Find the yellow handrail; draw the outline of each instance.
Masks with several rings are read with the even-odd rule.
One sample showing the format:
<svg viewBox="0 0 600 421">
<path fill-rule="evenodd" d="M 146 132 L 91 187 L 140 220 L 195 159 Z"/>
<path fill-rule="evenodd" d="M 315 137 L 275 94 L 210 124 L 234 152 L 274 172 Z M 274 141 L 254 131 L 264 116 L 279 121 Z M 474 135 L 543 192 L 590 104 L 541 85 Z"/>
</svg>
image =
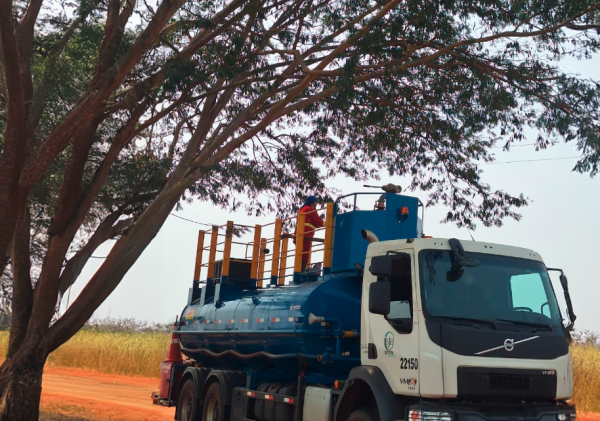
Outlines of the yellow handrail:
<svg viewBox="0 0 600 421">
<path fill-rule="evenodd" d="M 254 244 L 252 257 L 251 270 L 251 279 L 257 279 L 257 275 L 259 255 L 259 250 L 260 244 L 259 244 L 261 236 L 261 228 L 260 224 L 255 226 L 254 240 Z"/>
<path fill-rule="evenodd" d="M 279 261 L 280 251 L 281 234 L 283 227 L 283 223 L 280 219 L 276 219 L 275 224 L 275 229 L 273 245 L 273 256 L 272 258 L 273 262 L 271 268 L 271 283 L 273 283 L 275 277 L 276 279 L 278 272 Z"/>
<path fill-rule="evenodd" d="M 301 211 L 298 215 L 297 223 L 296 246 L 295 263 L 294 272 L 298 273 L 302 271 L 302 253 L 304 238 L 305 220 L 306 214 Z"/>
<path fill-rule="evenodd" d="M 203 270 L 207 269 L 206 279 L 213 279 L 217 254 L 222 252 L 222 261 L 221 276 L 229 277 L 231 261 L 247 262 L 250 258 L 248 249 L 252 248 L 250 275 L 256 287 L 262 287 L 266 269 L 270 272 L 270 283 L 274 285 L 284 285 L 287 270 L 292 268 L 295 273 L 302 272 L 303 260 L 308 264 L 315 259 L 314 253 L 323 252 L 323 268 L 325 273 L 331 270 L 333 243 L 333 203 L 327 203 L 325 207 L 299 213 L 291 217 L 283 219 L 277 218 L 271 223 L 254 226 L 254 237 L 252 242 L 234 241 L 233 234 L 237 227 L 252 228 L 246 225 L 236 224 L 232 221 L 228 221 L 226 225 L 214 226 L 211 230 L 199 231 L 194 270 L 194 280 L 199 282 Z M 321 227 L 313 228 L 306 225 L 306 215 L 326 209 L 325 224 Z M 245 260 L 232 259 L 232 246 L 245 247 Z M 283 232 L 284 222 L 292 219 L 296 220 L 296 233 Z M 310 247 L 305 250 L 304 243 L 309 242 L 322 243 L 322 248 L 316 248 Z M 274 225 L 272 237 L 268 235 L 263 238 L 264 228 Z M 265 251 L 267 244 L 270 248 L 272 242 L 272 258 L 267 258 Z M 324 238 L 314 238 L 314 232 L 325 231 Z M 293 255 L 293 267 L 287 267 L 288 258 Z M 205 246 L 205 238 L 210 231 L 210 245 Z M 208 251 L 208 262 L 203 262 L 204 250 Z M 289 238 L 295 239 L 295 248 L 289 245 Z M 226 237 L 221 242 L 219 237 Z M 270 266 L 265 264 L 270 261 Z"/>
<path fill-rule="evenodd" d="M 193 281 L 199 281 L 201 272 L 202 263 L 202 259 L 204 240 L 205 231 L 199 229 L 197 244 L 196 259 L 195 264 L 194 277 Z"/>
<path fill-rule="evenodd" d="M 284 285 L 285 283 L 285 272 L 287 268 L 286 269 L 288 246 L 288 238 L 284 238 L 283 240 L 282 238 L 281 262 L 280 266 L 279 275 L 278 285 Z M 283 281 L 280 280 L 283 279 Z"/>
<path fill-rule="evenodd" d="M 262 237 L 260 244 L 260 252 L 261 260 L 259 261 L 258 274 L 257 279 L 260 280 L 256 283 L 258 288 L 262 288 L 262 280 L 264 276 L 264 269 L 266 258 L 265 250 L 266 248 L 266 239 Z"/>
<path fill-rule="evenodd" d="M 218 227 L 214 225 L 211 234 L 211 242 L 209 254 L 209 263 L 208 270 L 207 279 L 212 279 L 214 276 L 214 264 L 216 252 L 216 245 L 218 238 Z"/>
<path fill-rule="evenodd" d="M 231 247 L 231 243 L 233 235 L 233 228 L 234 224 L 233 221 L 228 221 L 226 229 L 225 245 L 223 253 L 223 260 L 222 267 L 221 276 L 229 276 L 230 260 Z"/>
<path fill-rule="evenodd" d="M 333 242 L 333 203 L 327 203 L 326 210 L 325 231 L 324 252 L 323 265 L 324 273 L 326 267 L 329 271 L 332 266 Z"/>
</svg>

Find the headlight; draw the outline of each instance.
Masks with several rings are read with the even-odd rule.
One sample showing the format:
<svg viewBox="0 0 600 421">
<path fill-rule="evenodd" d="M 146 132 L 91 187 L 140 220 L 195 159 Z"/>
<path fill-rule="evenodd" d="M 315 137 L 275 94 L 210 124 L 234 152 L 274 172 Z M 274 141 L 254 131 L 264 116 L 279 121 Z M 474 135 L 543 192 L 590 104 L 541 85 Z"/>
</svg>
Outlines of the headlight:
<svg viewBox="0 0 600 421">
<path fill-rule="evenodd" d="M 454 415 L 448 412 L 440 412 L 428 411 L 416 410 L 410 409 L 408 416 L 408 421 L 454 421 Z M 562 419 L 558 421 L 563 421 Z"/>
<path fill-rule="evenodd" d="M 576 414 L 575 410 L 570 410 L 572 411 L 565 412 L 561 412 L 557 413 L 557 420 L 560 421 L 575 421 L 576 419 Z"/>
</svg>

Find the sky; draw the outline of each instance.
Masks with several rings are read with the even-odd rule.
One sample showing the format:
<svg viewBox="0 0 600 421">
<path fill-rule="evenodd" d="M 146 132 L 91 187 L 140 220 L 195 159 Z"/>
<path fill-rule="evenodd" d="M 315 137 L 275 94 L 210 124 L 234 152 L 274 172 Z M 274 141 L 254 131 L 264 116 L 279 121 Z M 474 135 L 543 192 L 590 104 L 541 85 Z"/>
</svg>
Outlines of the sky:
<svg viewBox="0 0 600 421">
<path fill-rule="evenodd" d="M 579 155 L 573 144 L 559 144 L 546 150 L 536 152 L 533 146 L 522 146 L 535 142 L 536 133 L 530 132 L 522 144 L 513 146 L 509 152 L 493 148 L 498 163 L 480 166 L 484 169 L 484 180 L 494 189 L 501 189 L 513 194 L 523 193 L 529 200 L 529 206 L 520 210 L 522 221 L 506 220 L 503 226 L 486 228 L 479 224 L 476 230 L 469 233 L 467 229 L 440 223 L 448 209 L 441 205 L 425 209 L 424 233 L 436 237 L 470 240 L 472 235 L 475 240 L 529 248 L 539 252 L 548 267 L 562 268 L 569 279 L 569 286 L 577 320 L 577 329 L 600 331 L 600 308 L 595 297 L 600 297 L 600 277 L 598 267 L 600 256 L 600 178 L 572 172 L 576 159 L 571 158 Z M 151 322 L 171 322 L 179 315 L 186 304 L 189 289 L 192 284 L 198 230 L 205 227 L 171 216 L 110 297 L 98 308 L 93 317 L 134 318 Z M 274 215 L 258 218 L 247 216 L 244 211 L 230 213 L 209 203 L 197 201 L 192 204 L 184 204 L 184 209 L 173 213 L 191 220 L 206 223 L 225 224 L 228 220 L 247 225 L 262 224 L 274 221 Z M 346 194 L 359 191 L 369 191 L 362 184 L 385 184 L 389 182 L 405 187 L 409 184 L 408 180 L 381 173 L 381 181 L 357 182 L 340 176 L 327 183 Z M 91 259 L 72 288 L 69 298 L 70 304 L 101 264 L 114 242 L 107 242 L 93 254 L 99 258 Z M 562 64 L 567 71 L 598 80 L 597 69 L 600 69 L 600 56 L 586 61 L 571 60 Z M 406 193 L 426 201 L 426 193 L 415 191 Z M 559 302 L 563 302 L 561 287 L 555 284 Z M 365 206 L 371 208 L 373 200 L 371 196 Z M 66 299 L 62 305 L 63 311 L 67 303 Z"/>
</svg>

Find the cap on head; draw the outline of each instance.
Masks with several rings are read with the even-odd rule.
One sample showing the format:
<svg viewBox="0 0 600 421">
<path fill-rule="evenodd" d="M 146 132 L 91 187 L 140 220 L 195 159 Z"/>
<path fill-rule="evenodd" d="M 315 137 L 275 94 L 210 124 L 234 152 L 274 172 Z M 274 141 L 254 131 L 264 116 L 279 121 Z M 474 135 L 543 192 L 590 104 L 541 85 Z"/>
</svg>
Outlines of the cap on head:
<svg viewBox="0 0 600 421">
<path fill-rule="evenodd" d="M 309 196 L 306 198 L 305 205 L 309 206 L 317 202 L 317 197 L 315 196 Z"/>
</svg>

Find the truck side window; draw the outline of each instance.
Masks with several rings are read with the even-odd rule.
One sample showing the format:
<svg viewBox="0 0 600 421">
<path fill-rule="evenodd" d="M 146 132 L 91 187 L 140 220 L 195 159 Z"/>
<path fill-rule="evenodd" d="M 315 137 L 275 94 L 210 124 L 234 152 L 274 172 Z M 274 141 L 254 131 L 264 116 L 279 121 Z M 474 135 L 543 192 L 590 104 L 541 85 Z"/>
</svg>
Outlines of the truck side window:
<svg viewBox="0 0 600 421">
<path fill-rule="evenodd" d="M 391 285 L 391 293 L 390 312 L 386 318 L 389 319 L 408 319 L 412 318 L 412 280 L 411 259 L 406 259 L 401 261 L 401 270 L 399 274 L 389 278 Z"/>
</svg>

